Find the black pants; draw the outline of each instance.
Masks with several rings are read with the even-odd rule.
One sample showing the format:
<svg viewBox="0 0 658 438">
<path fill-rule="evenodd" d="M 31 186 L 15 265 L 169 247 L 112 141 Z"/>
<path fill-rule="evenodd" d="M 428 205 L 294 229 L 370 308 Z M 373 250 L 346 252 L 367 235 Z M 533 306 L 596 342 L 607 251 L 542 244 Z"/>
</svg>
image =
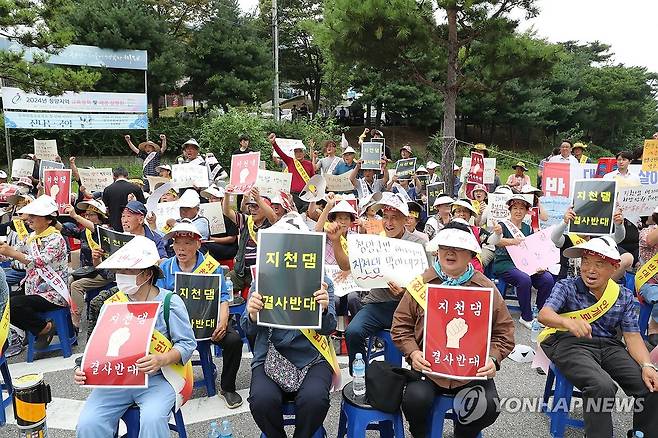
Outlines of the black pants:
<svg viewBox="0 0 658 438">
<path fill-rule="evenodd" d="M 617 389 L 616 382 L 627 395 L 635 397 L 635 407 L 644 409 L 634 409 L 633 422 L 634 430 L 644 431 L 645 436 L 658 436 L 658 393 L 650 393 L 642 379 L 640 366 L 630 355 L 621 341 L 616 339 L 596 337 L 590 338 L 577 338 L 568 333 L 559 333 L 551 336 L 542 342 L 542 348 L 546 354 L 570 382 L 582 391 L 585 432 L 588 437 L 606 438 L 614 436 L 611 412 L 614 408 L 614 402 L 606 407 L 610 400 L 614 400 Z"/>
<path fill-rule="evenodd" d="M 41 318 L 37 313 L 60 309 L 61 307 L 52 303 L 39 295 L 19 295 L 10 297 L 10 323 L 23 330 L 30 332 L 37 337 L 41 331 L 45 328 L 47 321 Z"/>
<path fill-rule="evenodd" d="M 309 369 L 299 390 L 295 393 L 284 393 L 265 373 L 263 364 L 258 366 L 252 370 L 249 400 L 251 414 L 260 430 L 269 438 L 287 438 L 283 425 L 283 418 L 281 406 L 284 401 L 294 401 L 296 412 L 296 422 L 293 438 L 310 438 L 323 423 L 329 408 L 329 393 L 332 381 L 332 370 L 326 362 L 320 362 Z"/>
<path fill-rule="evenodd" d="M 243 343 L 241 337 L 231 325 L 230 320 L 225 336 L 217 342 L 212 342 L 222 347 L 222 369 L 220 381 L 221 389 L 226 392 L 236 392 L 236 379 L 239 368 L 241 362 L 242 348 Z"/>
<path fill-rule="evenodd" d="M 467 398 L 473 415 L 481 415 L 477 418 L 470 418 L 469 413 L 460 411 L 464 420 L 455 422 L 454 438 L 473 438 L 485 428 L 493 424 L 499 415 L 497 408 L 498 393 L 493 379 L 481 380 L 474 380 L 463 386 L 451 389 L 440 387 L 428 378 L 421 380 L 422 375 L 418 372 L 418 380 L 408 383 L 403 394 L 402 405 L 402 410 L 409 424 L 410 432 L 414 438 L 422 438 L 429 437 L 428 429 L 432 407 L 435 397 L 442 394 L 453 395 L 470 387 Z M 486 402 L 486 408 L 483 413 L 478 407 L 482 407 Z M 478 400 L 471 399 L 478 396 Z"/>
</svg>

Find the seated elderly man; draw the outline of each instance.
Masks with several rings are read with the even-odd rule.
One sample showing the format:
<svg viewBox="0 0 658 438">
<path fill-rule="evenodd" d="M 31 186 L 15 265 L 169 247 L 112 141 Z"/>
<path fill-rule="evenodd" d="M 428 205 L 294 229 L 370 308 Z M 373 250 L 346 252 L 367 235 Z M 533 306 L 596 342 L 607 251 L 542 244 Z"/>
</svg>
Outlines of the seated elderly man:
<svg viewBox="0 0 658 438">
<path fill-rule="evenodd" d="M 548 327 L 538 335 L 542 349 L 569 381 L 583 392 L 585 432 L 587 437 L 613 437 L 611 412 L 615 405 L 614 400 L 618 385 L 629 395 L 635 396 L 633 424 L 634 431 L 642 431 L 646 437 L 658 436 L 658 397 L 658 374 L 640 334 L 633 292 L 611 280 L 612 275 L 619 265 L 621 258 L 611 237 L 603 236 L 564 250 L 564 256 L 571 258 L 581 257 L 581 277 L 571 277 L 557 282 L 537 318 Z M 618 328 L 622 332 L 624 343 L 617 337 Z"/>
</svg>

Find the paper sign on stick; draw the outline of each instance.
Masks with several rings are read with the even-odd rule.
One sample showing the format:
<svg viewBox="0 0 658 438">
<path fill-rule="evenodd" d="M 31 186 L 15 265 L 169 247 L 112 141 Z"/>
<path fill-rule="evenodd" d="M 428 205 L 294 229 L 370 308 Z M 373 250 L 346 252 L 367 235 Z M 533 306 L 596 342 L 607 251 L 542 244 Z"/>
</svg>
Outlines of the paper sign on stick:
<svg viewBox="0 0 658 438">
<path fill-rule="evenodd" d="M 496 158 L 484 158 L 484 172 L 483 174 L 484 184 L 493 184 L 495 176 Z M 462 157 L 462 164 L 460 176 L 460 180 L 465 181 L 467 177 L 468 173 L 471 168 L 471 157 Z"/>
<path fill-rule="evenodd" d="M 351 192 L 355 189 L 353 185 L 349 178 L 350 172 L 345 173 L 340 175 L 333 175 L 325 173 L 324 175 L 327 185 L 326 192 L 332 192 L 336 193 L 345 192 Z"/>
<path fill-rule="evenodd" d="M 493 193 L 488 195 L 488 209 L 489 211 L 487 219 L 487 226 L 492 227 L 501 220 L 510 218 L 510 212 L 507 205 L 507 201 L 511 198 L 512 194 L 499 194 Z M 533 194 L 523 196 L 531 205 L 533 202 Z"/>
<path fill-rule="evenodd" d="M 34 153 L 37 158 L 43 160 L 55 161 L 58 155 L 57 144 L 56 140 L 42 140 L 34 139 Z"/>
<path fill-rule="evenodd" d="M 71 169 L 45 169 L 43 185 L 44 183 L 45 194 L 51 196 L 55 201 L 58 207 L 59 214 L 65 214 L 65 207 L 70 204 L 71 182 Z"/>
<path fill-rule="evenodd" d="M 259 168 L 260 152 L 254 152 L 252 153 L 233 155 L 231 161 L 230 183 L 226 186 L 226 191 L 231 193 L 242 194 L 247 193 L 253 188 L 257 181 L 257 177 L 259 172 Z"/>
<path fill-rule="evenodd" d="M 277 138 L 276 139 L 276 143 L 283 152 L 290 158 L 294 158 L 294 149 L 305 149 L 305 146 L 302 140 L 297 139 Z"/>
</svg>

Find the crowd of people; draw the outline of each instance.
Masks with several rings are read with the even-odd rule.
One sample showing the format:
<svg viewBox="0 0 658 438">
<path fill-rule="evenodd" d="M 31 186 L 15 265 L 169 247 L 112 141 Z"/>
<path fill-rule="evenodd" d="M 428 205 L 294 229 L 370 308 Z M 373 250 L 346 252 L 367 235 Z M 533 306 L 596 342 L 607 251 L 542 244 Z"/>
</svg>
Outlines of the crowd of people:
<svg viewBox="0 0 658 438">
<path fill-rule="evenodd" d="M 21 353 L 28 332 L 36 337 L 38 347 L 48 346 L 56 332 L 53 321 L 42 319 L 41 312 L 69 307 L 73 324 L 78 331 L 87 314 L 86 329 L 91 336 L 104 303 L 121 292 L 131 301 L 162 301 L 154 328 L 173 344 L 167 352 L 151 352 L 137 361 L 138 370 L 150 376 L 147 389 L 94 389 L 88 397 L 76 428 L 78 437 L 113 437 L 119 417 L 135 402 L 140 406 L 140 437 L 160 437 L 169 434 L 166 423 L 177 396 L 161 369 L 189 361 L 197 345 L 187 310 L 181 298 L 172 293 L 176 273 L 193 273 L 210 259 L 222 263 L 213 272 L 225 272 L 234 289 L 222 293 L 218 320 L 210 341 L 221 346 L 223 358 L 219 393 L 229 409 L 244 403 L 235 386 L 244 344 L 237 328 L 245 333 L 253 353 L 248 404 L 257 426 L 270 438 L 285 437 L 281 404 L 294 401 L 297 415 L 294 437 L 309 437 L 322 425 L 328 411 L 333 370 L 332 365 L 300 331 L 259 326 L 257 316 L 264 304 L 251 272 L 256 266 L 260 230 L 299 231 L 299 222 L 309 230 L 326 234 L 325 264 L 336 264 L 346 276 L 351 269 L 347 240 L 351 234 L 373 234 L 424 246 L 429 268 L 421 274 L 423 283 L 494 289 L 489 356 L 477 370 L 478 380 L 455 380 L 426 373 L 432 369 L 424 354 L 425 308 L 409 291 L 408 285 L 390 281 L 387 286 L 336 297 L 334 280 L 327 275 L 313 297 L 322 314 L 319 334 L 345 339 L 350 373 L 356 356 L 367 357 L 368 339 L 387 329 L 411 371 L 399 405 L 415 438 L 430 436 L 427 419 L 437 395 L 455 395 L 460 389 L 481 384 L 486 409 L 476 421 L 455 424 L 455 437 L 474 437 L 497 420 L 497 393 L 494 376 L 515 346 L 515 325 L 502 294 L 492 280 L 498 278 L 515 289 L 521 311 L 518 321 L 522 331 L 541 323 L 540 348 L 571 383 L 582 391 L 584 402 L 616 397 L 617 385 L 641 402 L 633 417 L 633 429 L 658 437 L 657 399 L 658 375 L 648 350 L 658 344 L 658 305 L 651 313 L 646 344 L 640 333 L 636 306 L 638 298 L 649 305 L 658 303 L 658 271 L 653 271 L 637 291 L 626 288 L 625 273 L 643 269 L 658 252 L 658 208 L 638 223 L 625 218 L 623 209 L 614 211 L 614 233 L 600 236 L 576 235 L 567 231 L 576 214 L 571 206 L 552 230 L 551 239 L 560 252 L 559 264 L 529 274 L 518 267 L 508 250 L 539 230 L 529 214 L 535 209 L 539 224 L 547 220 L 540 187 L 532 187 L 526 163 L 517 162 L 505 184 L 473 184 L 460 178 L 429 204 L 427 186 L 441 181 L 436 161 L 419 161 L 410 177 L 389 174 L 392 150 L 383 147 L 378 169 L 364 169 L 356 149 L 368 138 L 384 139 L 381 131 L 365 130 L 355 147 L 327 140 L 318 155 L 299 143 L 292 151 L 282 150 L 274 134 L 270 134 L 275 170 L 291 173 L 291 187 L 270 198 L 262 195 L 257 187 L 237 196 L 226 189 L 228 174 L 211 154 L 204 155 L 196 139 L 186 141 L 174 163 L 190 163 L 209 174 L 210 187 L 171 187 L 156 202 L 178 202 L 178 216 L 158 219 L 146 202 L 160 186 L 149 187 L 147 177 L 172 178 L 172 166 L 163 162 L 168 145 L 166 136 L 134 145 L 129 135 L 124 138 L 130 148 L 143 162 L 143 179 L 131 180 L 125 167 L 113 168 L 114 181 L 98 193 L 86 190 L 73 157 L 68 160 L 77 189 L 61 215 L 54 199 L 45 194 L 38 174 L 5 184 L 17 185 L 16 193 L 8 199 L 0 227 L 0 254 L 6 265 L 0 272 L 0 316 L 8 305 L 11 327 L 4 353 L 7 357 Z M 135 236 L 123 247 L 142 255 L 137 263 L 129 263 L 117 252 L 107 257 L 97 239 L 99 226 Z M 316 175 L 347 175 L 354 190 L 321 193 L 308 202 L 308 181 Z M 585 434 L 594 437 L 613 436 L 610 411 L 584 408 Z M 628 167 L 635 154 L 624 151 L 617 153 L 617 168 L 602 179 L 618 181 L 618 187 L 640 186 L 640 180 Z M 579 165 L 590 162 L 584 143 L 563 142 L 548 161 Z M 220 203 L 226 231 L 215 235 L 200 208 L 204 203 Z M 508 217 L 500 219 L 487 204 L 491 193 L 507 195 Z M 234 155 L 252 152 L 248 135 L 240 136 Z M 229 305 L 246 302 L 246 310 L 237 321 L 230 316 Z M 70 264 L 71 242 L 79 241 L 79 265 Z M 403 145 L 398 152 L 400 159 L 414 157 L 411 145 Z M 78 367 L 74 381 L 84 386 L 87 376 Z M 487 146 L 478 143 L 471 150 L 489 156 Z M 84 300 L 87 292 L 102 289 L 92 300 Z"/>
</svg>

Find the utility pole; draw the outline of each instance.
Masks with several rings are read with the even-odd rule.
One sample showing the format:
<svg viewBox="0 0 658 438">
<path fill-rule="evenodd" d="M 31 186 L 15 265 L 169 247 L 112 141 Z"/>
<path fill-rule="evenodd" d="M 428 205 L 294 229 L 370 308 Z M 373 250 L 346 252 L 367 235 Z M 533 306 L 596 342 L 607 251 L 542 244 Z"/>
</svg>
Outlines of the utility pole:
<svg viewBox="0 0 658 438">
<path fill-rule="evenodd" d="M 280 120 L 279 97 L 279 75 L 278 30 L 278 15 L 277 0 L 272 0 L 272 11 L 274 52 L 274 77 L 273 98 L 272 103 L 274 120 L 278 122 Z"/>
</svg>

